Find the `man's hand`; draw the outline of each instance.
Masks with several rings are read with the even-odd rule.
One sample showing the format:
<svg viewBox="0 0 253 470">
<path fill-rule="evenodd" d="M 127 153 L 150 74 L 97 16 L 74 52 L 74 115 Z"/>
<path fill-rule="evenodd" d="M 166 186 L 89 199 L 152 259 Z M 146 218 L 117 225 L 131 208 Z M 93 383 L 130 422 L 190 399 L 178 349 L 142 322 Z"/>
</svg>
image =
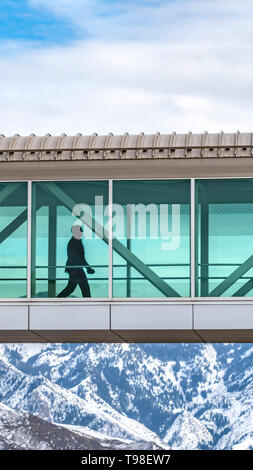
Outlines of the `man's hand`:
<svg viewBox="0 0 253 470">
<path fill-rule="evenodd" d="M 87 273 L 90 274 L 94 274 L 95 272 L 95 270 L 89 266 L 88 268 L 87 266 Z"/>
</svg>

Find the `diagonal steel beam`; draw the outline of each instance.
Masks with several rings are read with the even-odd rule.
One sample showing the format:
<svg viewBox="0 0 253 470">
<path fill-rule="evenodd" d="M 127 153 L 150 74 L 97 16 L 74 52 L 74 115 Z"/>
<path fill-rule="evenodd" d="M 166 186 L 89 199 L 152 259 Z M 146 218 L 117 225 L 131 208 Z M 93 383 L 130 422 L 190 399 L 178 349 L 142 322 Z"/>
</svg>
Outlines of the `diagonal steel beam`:
<svg viewBox="0 0 253 470">
<path fill-rule="evenodd" d="M 239 279 L 250 269 L 253 267 L 253 255 L 252 255 L 237 268 L 223 281 L 208 295 L 215 297 L 219 297 L 220 296 Z"/>
<path fill-rule="evenodd" d="M 5 240 L 13 233 L 27 220 L 27 209 L 26 209 L 23 211 L 11 222 L 0 232 L 0 244 Z"/>
<path fill-rule="evenodd" d="M 23 183 L 22 182 L 20 183 L 15 183 L 15 185 L 9 184 L 7 184 L 5 188 L 0 192 L 0 204 L 8 197 L 20 187 Z"/>
<path fill-rule="evenodd" d="M 27 220 L 27 211 L 26 209 L 20 213 L 13 221 L 0 232 L 0 243 L 1 243 L 7 238 L 19 227 Z M 0 193 L 0 204 L 14 192 L 24 183 L 21 182 L 19 183 L 15 183 L 15 185 L 7 185 Z"/>
<path fill-rule="evenodd" d="M 115 251 L 132 266 L 146 279 L 155 287 L 167 297 L 180 297 L 180 295 L 170 286 L 148 267 L 135 255 L 117 239 L 113 237 L 112 244 L 113 250 Z M 81 219 L 84 224 L 101 238 L 102 238 L 105 243 L 109 244 L 109 233 L 92 217 L 87 213 L 85 213 L 85 218 L 80 216 L 80 214 L 77 209 L 76 214 L 73 210 L 77 203 L 53 182 L 47 182 L 47 184 L 42 186 L 43 190 L 48 192 L 53 195 L 74 214 Z"/>
<path fill-rule="evenodd" d="M 0 233 L 0 244 L 19 228 L 27 219 L 27 209 L 26 209 L 20 213 L 13 221 L 9 223 L 9 225 L 4 228 Z M 41 206 L 38 206 L 37 209 L 38 210 Z"/>
<path fill-rule="evenodd" d="M 251 279 L 250 279 L 241 287 L 231 296 L 235 297 L 240 297 L 245 296 L 252 288 L 253 290 L 253 278 Z"/>
</svg>

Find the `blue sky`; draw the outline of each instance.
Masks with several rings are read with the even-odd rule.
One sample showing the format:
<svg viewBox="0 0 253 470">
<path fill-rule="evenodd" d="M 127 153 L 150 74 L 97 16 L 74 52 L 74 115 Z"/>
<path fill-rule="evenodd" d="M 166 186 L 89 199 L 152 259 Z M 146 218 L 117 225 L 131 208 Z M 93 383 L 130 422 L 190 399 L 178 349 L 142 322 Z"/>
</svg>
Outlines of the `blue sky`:
<svg viewBox="0 0 253 470">
<path fill-rule="evenodd" d="M 253 44 L 253 1 L 249 0 L 129 0 L 122 2 L 115 0 L 1 0 L 0 8 L 0 133 L 11 135 L 15 133 L 26 134 L 50 134 L 103 133 L 173 132 L 183 132 L 220 132 L 251 131 L 253 98 L 252 83 L 253 66 L 251 61 Z"/>
<path fill-rule="evenodd" d="M 42 8 L 33 4 L 28 0 L 1 0 L 0 9 L 0 40 L 5 41 L 7 40 L 49 43 L 64 43 L 78 37 L 78 31 L 73 24 L 68 22 L 67 18 L 60 18 L 47 8 Z"/>
<path fill-rule="evenodd" d="M 156 11 L 157 7 L 173 1 L 173 0 L 164 1 L 156 0 L 129 0 L 123 3 L 117 0 L 56 0 L 52 2 L 47 0 L 2 0 L 0 8 L 0 40 L 8 40 L 27 41 L 31 43 L 58 44 L 68 43 L 78 39 L 101 36 L 100 29 L 92 29 L 93 21 L 103 24 L 103 30 L 102 35 L 106 36 L 111 35 L 111 20 L 121 21 L 119 30 L 129 37 L 138 35 L 137 27 L 133 33 L 132 26 L 140 24 L 140 16 L 143 9 L 147 12 Z"/>
</svg>

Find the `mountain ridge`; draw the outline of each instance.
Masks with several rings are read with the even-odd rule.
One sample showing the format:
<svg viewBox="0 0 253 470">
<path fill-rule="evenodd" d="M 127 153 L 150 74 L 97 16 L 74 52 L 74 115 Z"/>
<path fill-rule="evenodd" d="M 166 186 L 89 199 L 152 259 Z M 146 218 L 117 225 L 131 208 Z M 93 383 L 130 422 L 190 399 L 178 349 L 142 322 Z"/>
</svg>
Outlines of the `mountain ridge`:
<svg viewBox="0 0 253 470">
<path fill-rule="evenodd" d="M 232 448 L 243 445 L 253 449 L 253 431 L 251 426 L 252 398 L 252 362 L 253 348 L 251 344 L 171 344 L 54 344 L 28 345 L 0 345 L 0 400 L 13 408 L 25 411 L 61 425 L 88 427 L 93 432 L 99 432 L 114 438 L 138 440 L 141 436 L 145 436 L 145 440 L 163 446 L 199 449 L 220 448 Z"/>
</svg>

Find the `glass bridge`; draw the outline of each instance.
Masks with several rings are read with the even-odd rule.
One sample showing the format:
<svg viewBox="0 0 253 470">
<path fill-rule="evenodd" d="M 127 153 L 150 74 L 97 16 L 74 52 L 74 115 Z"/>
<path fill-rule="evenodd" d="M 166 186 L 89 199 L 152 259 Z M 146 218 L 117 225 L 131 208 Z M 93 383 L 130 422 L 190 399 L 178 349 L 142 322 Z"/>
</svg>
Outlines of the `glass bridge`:
<svg viewBox="0 0 253 470">
<path fill-rule="evenodd" d="M 138 160 L 138 168 L 143 168 L 143 178 L 135 171 L 136 157 L 129 158 L 125 178 L 119 170 L 124 167 L 126 160 L 115 159 L 110 169 L 112 176 L 107 175 L 110 158 L 97 159 L 95 152 L 101 152 L 101 143 L 90 145 L 84 153 L 94 152 L 92 160 L 62 158 L 27 160 L 27 150 L 31 155 L 42 150 L 30 142 L 30 147 L 18 138 L 11 147 L 11 139 L 2 138 L 2 152 L 0 138 L 0 165 L 2 169 L 0 184 L 0 341 L 106 341 L 111 342 L 176 341 L 251 341 L 253 328 L 253 170 L 249 165 L 249 154 L 245 157 L 228 177 L 226 173 L 230 160 L 239 161 L 236 143 L 213 145 L 225 153 L 231 147 L 236 154 L 210 157 L 216 164 L 216 171 L 202 165 L 208 158 L 188 158 L 189 143 L 184 145 L 184 154 L 177 161 L 181 166 L 170 172 L 171 154 L 162 158 L 158 155 Z M 57 146 L 57 152 L 73 152 L 68 141 L 65 145 Z M 162 151 L 177 149 L 175 141 L 161 147 Z M 125 142 L 126 152 L 143 152 L 145 147 L 128 148 Z M 187 168 L 192 165 L 191 170 L 182 175 L 182 163 Z M 49 142 L 49 154 L 56 151 Z M 60 179 L 56 177 L 57 165 L 60 171 Z M 248 145 L 240 150 L 247 153 Z M 25 176 L 22 169 L 30 169 Z M 84 291 L 84 283 L 90 287 Z"/>
</svg>

